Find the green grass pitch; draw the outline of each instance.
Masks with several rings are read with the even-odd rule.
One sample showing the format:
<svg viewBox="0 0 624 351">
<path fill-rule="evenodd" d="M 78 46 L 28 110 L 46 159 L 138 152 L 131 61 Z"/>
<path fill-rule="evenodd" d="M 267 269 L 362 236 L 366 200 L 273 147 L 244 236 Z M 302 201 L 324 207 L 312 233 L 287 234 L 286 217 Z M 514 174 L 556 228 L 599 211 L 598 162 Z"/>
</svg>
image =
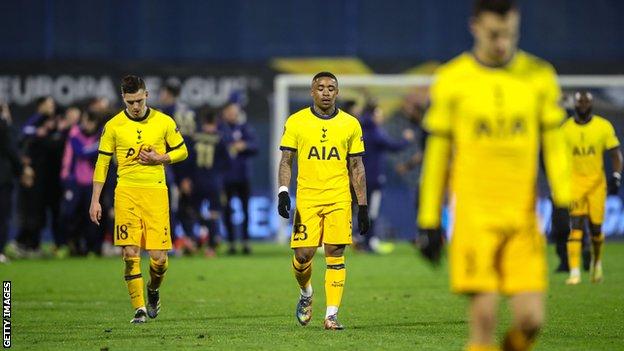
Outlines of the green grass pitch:
<svg viewBox="0 0 624 351">
<path fill-rule="evenodd" d="M 252 257 L 222 256 L 208 260 L 201 257 L 171 258 L 169 271 L 161 290 L 162 311 L 158 318 L 143 325 L 129 325 L 132 312 L 122 276 L 123 264 L 120 258 L 15 261 L 0 268 L 1 279 L 12 281 L 12 304 L 13 349 L 18 350 L 183 350 L 206 349 L 321 350 L 374 350 L 460 350 L 467 337 L 466 299 L 448 293 L 448 276 L 444 266 L 436 270 L 417 257 L 411 247 L 401 244 L 393 254 L 384 256 L 363 255 L 349 251 L 347 255 L 347 281 L 339 318 L 347 329 L 343 331 L 324 331 L 322 325 L 324 314 L 324 260 L 320 254 L 315 258 L 313 278 L 315 293 L 313 320 L 307 327 L 299 327 L 294 316 L 298 290 L 291 272 L 291 252 L 289 248 L 268 244 L 258 244 Z M 605 283 L 591 285 L 585 272 L 583 285 L 571 287 L 564 285 L 565 275 L 551 274 L 547 302 L 547 323 L 535 350 L 624 350 L 624 243 L 608 243 L 605 252 Z M 504 306 L 500 313 L 502 326 L 498 331 L 499 337 L 510 322 Z M 548 247 L 551 268 L 555 260 L 553 247 Z M 142 259 L 143 273 L 147 276 L 147 259 Z"/>
</svg>

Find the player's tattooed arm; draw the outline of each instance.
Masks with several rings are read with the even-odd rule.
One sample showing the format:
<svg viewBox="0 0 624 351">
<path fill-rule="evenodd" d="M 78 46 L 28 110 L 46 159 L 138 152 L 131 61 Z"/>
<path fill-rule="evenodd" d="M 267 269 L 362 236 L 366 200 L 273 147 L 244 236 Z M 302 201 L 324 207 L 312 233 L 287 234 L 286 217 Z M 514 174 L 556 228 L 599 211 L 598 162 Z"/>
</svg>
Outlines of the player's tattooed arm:
<svg viewBox="0 0 624 351">
<path fill-rule="evenodd" d="M 282 150 L 281 161 L 280 159 L 278 174 L 278 186 L 284 186 L 289 187 L 292 173 L 292 165 L 295 155 L 295 151 L 289 150 Z"/>
<path fill-rule="evenodd" d="M 357 200 L 358 205 L 367 205 L 367 199 L 366 180 L 364 164 L 361 156 L 348 157 L 348 166 L 351 183 L 355 192 Z"/>
</svg>

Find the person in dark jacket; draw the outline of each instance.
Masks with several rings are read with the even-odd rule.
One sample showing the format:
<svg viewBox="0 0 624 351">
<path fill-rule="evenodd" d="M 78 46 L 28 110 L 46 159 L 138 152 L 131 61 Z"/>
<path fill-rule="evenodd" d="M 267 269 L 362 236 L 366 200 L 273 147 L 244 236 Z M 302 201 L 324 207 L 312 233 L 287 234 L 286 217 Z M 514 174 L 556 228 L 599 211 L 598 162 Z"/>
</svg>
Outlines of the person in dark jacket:
<svg viewBox="0 0 624 351">
<path fill-rule="evenodd" d="M 371 228 L 363 243 L 358 246 L 365 251 L 374 251 L 374 244 L 371 248 L 371 242 L 375 243 L 375 222 L 379 215 L 382 198 L 382 190 L 386 180 L 385 167 L 387 162 L 386 158 L 386 154 L 390 152 L 397 152 L 406 148 L 414 139 L 414 132 L 410 129 L 404 130 L 401 139 L 395 140 L 391 139 L 381 125 L 383 121 L 383 112 L 375 103 L 370 103 L 363 111 L 360 119 L 366 151 L 363 159 L 365 168 L 366 176 L 367 196 L 369 203 L 369 212 L 371 223 Z"/>
<path fill-rule="evenodd" d="M 255 134 L 251 126 L 244 121 L 240 107 L 237 102 L 228 102 L 221 111 L 222 122 L 219 127 L 221 134 L 229 141 L 228 148 L 231 160 L 229 169 L 224 175 L 224 184 L 227 201 L 224 211 L 225 222 L 228 235 L 228 239 L 230 247 L 228 253 L 231 254 L 236 254 L 234 225 L 232 219 L 232 214 L 231 201 L 235 196 L 240 199 L 244 216 L 241 229 L 243 249 L 243 253 L 247 254 L 251 253 L 251 249 L 249 245 L 248 222 L 249 213 L 248 209 L 248 205 L 251 192 L 250 185 L 250 158 L 257 154 L 258 151 Z"/>
<path fill-rule="evenodd" d="M 5 102 L 0 105 L 0 264 L 8 262 L 7 258 L 4 254 L 4 249 L 7 243 L 12 212 L 12 198 L 15 180 L 21 178 L 25 184 L 29 184 L 32 180 L 33 172 L 31 168 L 23 165 L 21 161 L 15 137 L 18 134 L 12 124 L 12 120 L 9 107 Z"/>
</svg>

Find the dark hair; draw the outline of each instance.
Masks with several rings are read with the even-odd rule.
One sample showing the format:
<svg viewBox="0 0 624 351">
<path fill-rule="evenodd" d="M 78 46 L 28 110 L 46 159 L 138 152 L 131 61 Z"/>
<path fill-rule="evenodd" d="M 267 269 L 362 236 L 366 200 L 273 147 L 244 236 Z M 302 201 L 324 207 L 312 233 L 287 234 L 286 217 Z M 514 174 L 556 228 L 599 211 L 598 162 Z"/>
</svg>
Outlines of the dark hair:
<svg viewBox="0 0 624 351">
<path fill-rule="evenodd" d="M 212 108 L 212 107 L 207 106 L 202 108 L 201 108 L 199 112 L 199 117 L 200 125 L 216 123 L 218 114 L 216 109 Z"/>
<path fill-rule="evenodd" d="M 50 98 L 52 98 L 49 96 L 40 96 L 42 97 L 38 97 L 35 101 L 35 106 L 38 108 Z"/>
<path fill-rule="evenodd" d="M 175 97 L 178 97 L 180 93 L 181 89 L 180 84 L 177 82 L 171 81 L 167 81 L 162 87 L 163 90 L 165 90 Z"/>
<path fill-rule="evenodd" d="M 121 88 L 122 94 L 129 93 L 136 93 L 141 89 L 145 90 L 146 88 L 145 83 L 142 78 L 132 75 L 126 75 L 122 80 L 121 84 Z"/>
<path fill-rule="evenodd" d="M 334 79 L 337 83 L 338 81 L 335 75 L 330 72 L 324 71 L 322 72 L 320 72 L 315 75 L 312 80 L 313 82 L 317 79 L 323 77 L 328 77 Z"/>
<path fill-rule="evenodd" d="M 478 16 L 483 12 L 493 12 L 499 15 L 503 16 L 510 12 L 510 11 L 517 10 L 517 5 L 515 0 L 475 0 L 474 4 L 473 13 L 474 18 Z"/>
</svg>

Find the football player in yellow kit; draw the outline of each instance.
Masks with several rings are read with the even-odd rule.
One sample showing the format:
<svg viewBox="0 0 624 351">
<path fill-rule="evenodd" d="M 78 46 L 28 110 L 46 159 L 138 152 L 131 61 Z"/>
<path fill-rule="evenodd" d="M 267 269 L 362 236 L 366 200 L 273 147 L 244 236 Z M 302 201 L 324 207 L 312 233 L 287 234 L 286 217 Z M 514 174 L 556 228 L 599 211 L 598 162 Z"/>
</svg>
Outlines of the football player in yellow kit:
<svg viewBox="0 0 624 351">
<path fill-rule="evenodd" d="M 600 283 L 603 279 L 603 273 L 601 260 L 604 237 L 602 230 L 602 223 L 607 192 L 611 195 L 617 194 L 620 186 L 622 169 L 623 165 L 620 144 L 613 127 L 609 121 L 602 117 L 592 113 L 593 98 L 590 92 L 578 92 L 574 94 L 575 106 L 575 116 L 567 120 L 562 127 L 569 149 L 572 161 L 572 200 L 570 210 L 570 221 L 571 229 L 568 240 L 567 246 L 570 275 L 565 284 L 574 285 L 581 283 L 580 259 L 584 228 L 589 227 L 592 248 L 591 252 L 590 281 Z M 610 155 L 612 166 L 612 173 L 607 183 L 603 162 L 603 155 L 606 151 Z"/>
<path fill-rule="evenodd" d="M 427 141 L 422 172 L 418 221 L 421 251 L 425 257 L 435 262 L 439 260 L 443 239 L 440 228 L 441 211 L 447 189 L 452 221 L 449 255 L 451 290 L 470 297 L 469 307 L 470 335 L 466 350 L 500 350 L 495 341 L 496 319 L 500 294 L 509 296 L 513 322 L 502 343 L 503 350 L 529 350 L 543 324 L 546 278 L 545 239 L 538 227 L 535 209 L 539 152 L 542 148 L 555 206 L 567 208 L 570 200 L 569 163 L 561 126 L 565 113 L 558 105 L 560 94 L 555 71 L 550 64 L 517 48 L 520 14 L 514 0 L 477 0 L 470 23 L 470 29 L 474 38 L 474 50 L 462 54 L 440 67 L 430 91 L 431 105 L 422 124 L 430 134 Z"/>
<path fill-rule="evenodd" d="M 324 325 L 325 329 L 338 330 L 345 328 L 336 319 L 343 292 L 346 275 L 344 252 L 346 245 L 352 244 L 351 201 L 350 184 L 356 194 L 358 206 L 358 227 L 361 234 L 365 234 L 369 228 L 365 174 L 362 158 L 364 147 L 361 127 L 357 119 L 336 107 L 336 99 L 339 91 L 337 78 L 331 72 L 320 72 L 313 77 L 311 88 L 311 94 L 314 104 L 299 111 L 289 117 L 286 122 L 280 146 L 282 153 L 279 169 L 278 213 L 285 218 L 289 218 L 290 204 L 289 188 L 293 161 L 296 155 L 298 168 L 296 206 L 291 242 L 294 253 L 292 263 L 295 277 L 299 285 L 301 294 L 296 309 L 296 317 L 301 325 L 308 325 L 312 315 L 312 259 L 318 247 L 324 243 L 327 268 L 325 276 L 326 310 Z"/>
<path fill-rule="evenodd" d="M 132 323 L 145 323 L 148 317 L 156 318 L 160 309 L 159 288 L 168 267 L 167 251 L 171 249 L 171 230 L 169 223 L 169 207 L 164 165 L 184 160 L 188 153 L 183 139 L 173 119 L 169 116 L 150 108 L 146 104 L 148 92 L 142 79 L 135 76 L 127 76 L 122 79 L 121 92 L 126 108 L 107 122 L 102 133 L 93 181 L 93 191 L 89 213 L 92 221 L 99 225 L 102 209 L 99 201 L 112 156 L 116 157 L 118 165 L 114 204 L 115 219 L 114 244 L 122 247 L 122 254 L 125 265 L 125 278 L 132 305 L 135 311 Z M 143 281 L 140 265 L 140 248 L 146 249 L 150 257 L 150 281 L 147 285 L 148 302 L 146 310 L 143 292 Z"/>
</svg>

